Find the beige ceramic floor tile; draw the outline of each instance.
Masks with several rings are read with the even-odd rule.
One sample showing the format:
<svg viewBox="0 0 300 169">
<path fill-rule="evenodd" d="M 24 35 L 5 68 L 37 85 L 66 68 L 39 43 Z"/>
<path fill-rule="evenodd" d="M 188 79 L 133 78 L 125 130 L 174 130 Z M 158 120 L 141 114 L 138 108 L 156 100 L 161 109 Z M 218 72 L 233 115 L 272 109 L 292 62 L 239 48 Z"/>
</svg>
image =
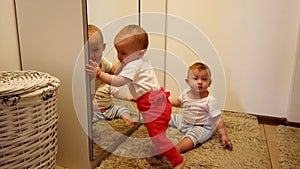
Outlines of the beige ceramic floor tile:
<svg viewBox="0 0 300 169">
<path fill-rule="evenodd" d="M 264 124 L 265 131 L 268 147 L 271 161 L 272 167 L 272 169 L 280 169 L 279 158 L 279 150 L 277 145 L 275 132 L 276 126 L 277 125 L 270 125 Z"/>
</svg>

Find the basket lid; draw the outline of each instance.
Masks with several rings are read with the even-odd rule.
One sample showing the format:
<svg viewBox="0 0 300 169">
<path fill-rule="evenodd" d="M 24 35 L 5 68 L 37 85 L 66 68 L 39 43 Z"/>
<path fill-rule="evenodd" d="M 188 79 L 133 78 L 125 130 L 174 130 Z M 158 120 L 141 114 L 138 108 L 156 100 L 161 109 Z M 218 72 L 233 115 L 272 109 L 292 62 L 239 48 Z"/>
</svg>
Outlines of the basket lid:
<svg viewBox="0 0 300 169">
<path fill-rule="evenodd" d="M 15 95 L 31 92 L 40 89 L 50 86 L 57 89 L 60 84 L 60 82 L 58 78 L 52 76 L 47 73 L 40 72 L 31 70 L 26 70 L 28 71 L 0 71 L 0 96 Z"/>
</svg>

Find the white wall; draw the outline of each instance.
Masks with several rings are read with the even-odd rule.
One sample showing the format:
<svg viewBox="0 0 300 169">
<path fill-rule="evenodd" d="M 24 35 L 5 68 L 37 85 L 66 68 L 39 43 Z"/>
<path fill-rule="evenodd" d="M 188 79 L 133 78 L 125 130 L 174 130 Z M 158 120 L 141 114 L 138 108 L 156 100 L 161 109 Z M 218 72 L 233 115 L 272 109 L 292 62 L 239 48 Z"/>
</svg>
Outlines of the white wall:
<svg viewBox="0 0 300 169">
<path fill-rule="evenodd" d="M 201 0 L 189 0 L 189 2 L 178 0 L 168 1 L 168 13 L 174 15 L 179 16 L 191 23 L 204 32 L 216 48 L 222 62 L 226 76 L 227 88 L 227 95 L 224 109 L 244 112 L 262 115 L 280 117 L 287 117 L 290 91 L 293 75 L 295 58 L 300 6 L 299 1 L 295 0 L 288 1 L 276 0 L 252 0 L 245 1 L 233 0 L 221 1 L 213 0 L 209 1 Z"/>
<path fill-rule="evenodd" d="M 14 4 L 14 0 L 1 0 L 0 3 L 0 71 L 20 70 L 20 56 L 19 56 L 17 31 Z"/>
<path fill-rule="evenodd" d="M 87 5 L 88 23 L 93 24 L 99 27 L 102 31 L 104 37 L 104 41 L 105 41 L 107 45 L 105 50 L 103 56 L 106 57 L 112 61 L 117 61 L 116 54 L 115 50 L 113 46 L 113 41 L 114 37 L 119 30 L 124 26 L 128 24 L 138 24 L 138 0 L 131 0 L 129 4 L 127 1 L 121 0 L 87 0 Z M 121 21 L 120 18 L 124 18 Z"/>
<path fill-rule="evenodd" d="M 165 71 L 166 67 L 165 63 L 166 57 L 165 50 L 166 46 L 165 42 L 166 38 L 165 39 L 166 23 L 166 0 L 144 0 L 140 1 L 140 14 L 141 12 L 140 19 L 140 25 L 148 32 L 149 38 L 149 45 L 148 50 L 146 55 L 151 62 L 153 66 L 157 76 L 159 82 L 162 87 L 166 87 L 166 75 L 167 75 Z M 150 13 L 154 13 L 155 14 L 150 14 Z"/>
<path fill-rule="evenodd" d="M 85 90 L 84 63 L 83 57 L 77 60 L 84 43 L 83 40 L 83 29 L 82 6 L 82 0 L 47 0 L 43 1 L 37 0 L 16 0 L 18 21 L 20 37 L 20 45 L 23 67 L 24 70 L 29 69 L 46 72 L 60 79 L 61 83 L 59 90 L 58 101 L 58 112 L 59 116 L 58 125 L 58 146 L 57 165 L 73 169 L 85 169 L 90 168 L 88 145 L 88 138 L 85 131 L 87 126 L 87 102 Z M 81 66 L 80 73 L 75 76 L 81 80 L 79 86 L 83 87 L 72 96 L 72 81 L 75 64 L 79 61 Z M 79 100 L 80 111 L 76 109 L 78 114 L 76 114 L 73 103 L 73 96 L 80 95 Z"/>
</svg>

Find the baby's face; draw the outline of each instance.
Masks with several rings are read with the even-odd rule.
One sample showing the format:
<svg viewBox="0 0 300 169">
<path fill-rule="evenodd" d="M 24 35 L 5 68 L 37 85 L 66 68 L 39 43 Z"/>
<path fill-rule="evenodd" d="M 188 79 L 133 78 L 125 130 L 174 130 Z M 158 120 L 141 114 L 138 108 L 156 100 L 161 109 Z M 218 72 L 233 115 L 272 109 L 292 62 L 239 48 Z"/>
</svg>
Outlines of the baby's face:
<svg viewBox="0 0 300 169">
<path fill-rule="evenodd" d="M 98 34 L 94 34 L 91 38 L 90 36 L 89 43 L 89 53 L 90 59 L 92 59 L 94 61 L 98 63 L 100 63 L 101 58 L 102 60 L 102 55 L 105 48 L 105 42 L 104 44 L 100 38 L 100 35 Z"/>
<path fill-rule="evenodd" d="M 128 38 L 127 38 L 115 44 L 115 47 L 117 51 L 117 56 L 120 62 L 124 61 L 127 57 L 134 54 L 138 54 L 138 51 L 140 51 L 139 46 L 139 44 L 135 43 L 134 38 L 130 37 Z"/>
<path fill-rule="evenodd" d="M 207 70 L 203 69 L 199 70 L 200 69 L 192 69 L 194 70 L 190 70 L 189 73 L 188 79 L 186 79 L 187 84 L 190 86 L 191 90 L 192 90 L 196 92 L 206 92 L 208 89 L 211 83 L 211 79 L 209 74 Z"/>
</svg>

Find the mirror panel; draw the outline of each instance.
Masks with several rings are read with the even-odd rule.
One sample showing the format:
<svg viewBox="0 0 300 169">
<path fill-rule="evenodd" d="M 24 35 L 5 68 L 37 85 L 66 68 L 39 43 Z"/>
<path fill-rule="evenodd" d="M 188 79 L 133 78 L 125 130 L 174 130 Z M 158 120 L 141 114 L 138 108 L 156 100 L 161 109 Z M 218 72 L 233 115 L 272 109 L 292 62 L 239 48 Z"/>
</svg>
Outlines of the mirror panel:
<svg viewBox="0 0 300 169">
<path fill-rule="evenodd" d="M 113 41 L 114 37 L 119 30 L 126 25 L 131 24 L 139 24 L 138 6 L 139 8 L 138 0 L 133 0 L 129 3 L 123 0 L 87 0 L 87 17 L 88 23 L 96 26 L 101 29 L 106 47 L 103 53 L 103 57 L 105 58 L 113 64 L 117 63 L 116 51 L 113 46 Z M 113 151 L 114 148 L 121 142 L 125 135 L 132 130 L 136 126 L 126 126 L 121 119 L 116 119 L 112 120 L 102 120 L 95 122 L 91 123 L 92 138 L 91 151 L 92 159 L 98 161 L 105 157 L 106 154 Z M 118 99 L 114 99 L 114 104 L 123 105 L 127 107 L 132 115 L 132 119 L 138 120 L 139 114 L 135 106 L 135 103 Z M 129 93 L 127 86 L 125 86 L 117 89 L 121 92 L 128 95 Z M 95 83 L 93 80 L 91 83 L 91 92 L 95 92 L 95 87 L 99 83 Z"/>
<path fill-rule="evenodd" d="M 147 55 L 153 66 L 156 71 L 156 74 L 158 78 L 160 85 L 165 88 L 166 87 L 165 82 L 166 74 L 165 70 L 166 64 L 165 60 L 166 58 L 166 16 L 167 15 L 166 11 L 166 7 L 167 1 L 165 0 L 140 0 L 140 25 L 148 32 L 150 41 Z"/>
</svg>

